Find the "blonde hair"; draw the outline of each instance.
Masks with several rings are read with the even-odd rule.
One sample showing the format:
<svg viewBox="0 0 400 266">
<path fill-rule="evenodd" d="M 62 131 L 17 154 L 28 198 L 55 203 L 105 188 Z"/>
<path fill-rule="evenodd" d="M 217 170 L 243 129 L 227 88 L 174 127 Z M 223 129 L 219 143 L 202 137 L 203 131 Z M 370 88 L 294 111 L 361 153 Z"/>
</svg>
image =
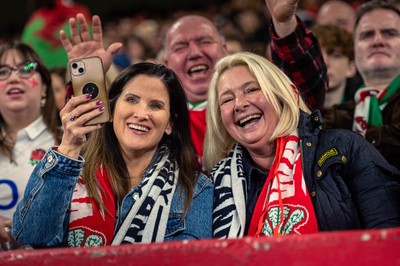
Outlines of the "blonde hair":
<svg viewBox="0 0 400 266">
<path fill-rule="evenodd" d="M 298 90 L 288 77 L 277 67 L 265 58 L 255 54 L 247 52 L 240 52 L 225 57 L 219 60 L 215 67 L 215 72 L 211 80 L 208 95 L 207 120 L 207 128 L 205 137 L 203 157 L 204 166 L 207 172 L 210 172 L 214 165 L 224 158 L 236 142 L 230 135 L 222 122 L 218 98 L 218 84 L 220 79 L 224 72 L 238 66 L 244 66 L 248 68 L 250 72 L 257 80 L 264 95 L 280 118 L 278 123 L 271 137 L 271 142 L 279 137 L 288 135 L 294 131 L 298 126 L 300 114 L 300 109 L 308 113 L 311 112 L 299 94 Z"/>
</svg>

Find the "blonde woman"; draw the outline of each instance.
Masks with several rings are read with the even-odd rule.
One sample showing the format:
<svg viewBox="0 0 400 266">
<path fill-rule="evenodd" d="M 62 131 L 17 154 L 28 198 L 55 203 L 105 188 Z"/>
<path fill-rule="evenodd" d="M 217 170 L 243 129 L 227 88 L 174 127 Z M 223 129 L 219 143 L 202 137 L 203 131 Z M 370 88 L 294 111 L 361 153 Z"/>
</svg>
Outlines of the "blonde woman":
<svg viewBox="0 0 400 266">
<path fill-rule="evenodd" d="M 319 112 L 310 113 L 294 85 L 285 74 L 265 58 L 249 53 L 244 52 L 225 57 L 218 62 L 212 79 L 208 98 L 207 127 L 204 150 L 204 164 L 213 179 L 215 187 L 215 199 L 213 217 L 213 235 L 218 238 L 267 235 L 271 236 L 315 233 L 319 231 L 394 227 L 400 225 L 400 172 L 383 158 L 378 151 L 359 134 L 345 130 L 321 130 L 322 120 Z"/>
</svg>

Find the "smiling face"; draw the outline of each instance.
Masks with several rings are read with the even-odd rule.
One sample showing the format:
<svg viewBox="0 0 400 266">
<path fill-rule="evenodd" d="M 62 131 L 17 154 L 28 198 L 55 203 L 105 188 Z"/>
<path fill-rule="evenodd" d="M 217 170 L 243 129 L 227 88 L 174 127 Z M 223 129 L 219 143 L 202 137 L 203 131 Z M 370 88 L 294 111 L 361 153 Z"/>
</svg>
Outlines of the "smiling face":
<svg viewBox="0 0 400 266">
<path fill-rule="evenodd" d="M 393 11 L 382 9 L 377 9 L 365 14 L 360 20 L 355 32 L 355 55 L 356 65 L 360 72 L 367 86 L 371 86 L 374 80 L 377 76 L 385 78 L 388 80 L 393 80 L 396 76 L 400 74 L 400 16 Z"/>
<path fill-rule="evenodd" d="M 277 114 L 264 95 L 255 77 L 251 74 L 246 66 L 236 66 L 224 72 L 219 79 L 217 87 L 218 97 L 222 121 L 226 129 L 233 138 L 251 152 L 258 153 L 269 153 L 270 142 L 270 138 L 278 123 L 279 119 Z"/>
<path fill-rule="evenodd" d="M 149 152 L 154 153 L 158 145 L 164 134 L 171 134 L 172 128 L 170 121 L 170 104 L 169 95 L 167 89 L 160 79 L 155 77 L 151 77 L 146 75 L 138 75 L 128 82 L 123 89 L 116 103 L 113 118 L 113 127 L 117 138 L 124 154 L 130 156 Z"/>
<path fill-rule="evenodd" d="M 166 55 L 165 64 L 177 74 L 181 81 L 186 93 L 189 102 L 196 103 L 206 100 L 209 83 L 216 61 L 227 54 L 226 47 L 216 29 L 214 25 L 208 20 L 204 18 L 196 16 L 189 16 L 183 18 L 173 25 L 166 35 Z"/>
<path fill-rule="evenodd" d="M 41 98 L 46 95 L 46 87 L 43 83 L 40 75 L 36 70 L 31 77 L 26 78 L 22 78 L 13 70 L 9 77 L 4 80 L 0 80 L 0 112 L 4 118 L 9 114 L 19 114 L 25 118 L 23 119 L 29 118 L 32 122 L 41 114 Z M 7 65 L 14 68 L 28 62 L 15 50 L 13 49 L 6 52 L 1 59 L 1 65 Z"/>
</svg>

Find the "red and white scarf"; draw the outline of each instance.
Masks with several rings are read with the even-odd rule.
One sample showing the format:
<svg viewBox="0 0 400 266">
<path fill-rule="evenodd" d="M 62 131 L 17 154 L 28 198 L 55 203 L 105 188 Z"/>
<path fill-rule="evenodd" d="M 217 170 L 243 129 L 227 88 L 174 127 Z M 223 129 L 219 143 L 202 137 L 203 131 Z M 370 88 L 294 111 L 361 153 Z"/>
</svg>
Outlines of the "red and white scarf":
<svg viewBox="0 0 400 266">
<path fill-rule="evenodd" d="M 360 134 L 365 137 L 366 132 L 369 127 L 374 123 L 373 118 L 369 115 L 372 114 L 381 113 L 381 109 L 380 109 L 378 101 L 386 91 L 385 89 L 381 91 L 376 89 L 370 88 L 362 88 L 357 91 L 355 95 L 355 99 L 356 105 L 354 113 L 354 117 L 352 130 Z"/>
<path fill-rule="evenodd" d="M 313 233 L 318 232 L 318 227 L 314 210 L 305 182 L 302 169 L 301 154 L 297 131 L 287 137 L 277 139 L 276 156 L 262 191 L 257 201 L 249 228 L 248 235 L 255 236 L 265 235 L 270 236 Z M 246 183 L 242 163 L 242 147 L 237 143 L 228 157 L 217 165 L 211 172 L 215 187 L 215 206 L 213 216 L 213 235 L 218 238 L 236 238 L 244 235 L 245 222 L 245 213 Z"/>
<path fill-rule="evenodd" d="M 81 177 L 79 178 L 74 191 L 70 209 L 70 220 L 68 234 L 68 246 L 73 247 L 86 247 L 95 246 L 110 245 L 114 236 L 115 216 L 116 216 L 115 199 L 109 178 L 105 169 L 95 171 L 96 175 L 102 188 L 100 194 L 105 206 L 101 210 L 94 201 L 93 198 L 89 197 L 84 181 Z"/>
<path fill-rule="evenodd" d="M 250 225 L 248 235 L 253 236 L 265 235 L 270 236 L 276 236 L 294 234 L 298 235 L 318 232 L 318 228 L 314 210 L 306 185 L 303 174 L 302 167 L 301 153 L 297 131 L 288 137 L 277 139 L 276 151 L 276 155 L 261 193 L 256 204 Z"/>
<path fill-rule="evenodd" d="M 399 91 L 400 87 L 400 75 L 391 82 L 387 88 L 381 90 L 369 87 L 361 88 L 356 92 L 355 96 L 355 101 L 356 105 L 355 107 L 353 125 L 352 130 L 359 133 L 365 137 L 367 130 L 372 127 L 378 127 L 383 125 L 383 121 L 382 110 L 386 107 L 387 103 L 391 98 L 395 94 Z"/>
<path fill-rule="evenodd" d="M 95 173 L 101 186 L 100 194 L 105 206 L 101 210 L 95 203 L 93 198 L 89 197 L 84 180 L 80 177 L 77 183 L 72 197 L 70 213 L 70 219 L 68 237 L 68 246 L 73 247 L 81 247 L 111 245 L 117 245 L 123 243 L 141 243 L 160 242 L 164 241 L 171 204 L 174 193 L 178 183 L 179 171 L 176 161 L 170 153 L 167 146 L 164 145 L 160 147 L 158 157 L 156 161 L 146 173 L 138 189 L 139 198 L 134 203 L 123 220 L 121 226 L 115 232 L 116 212 L 116 203 L 112 187 L 105 169 L 99 170 Z"/>
</svg>

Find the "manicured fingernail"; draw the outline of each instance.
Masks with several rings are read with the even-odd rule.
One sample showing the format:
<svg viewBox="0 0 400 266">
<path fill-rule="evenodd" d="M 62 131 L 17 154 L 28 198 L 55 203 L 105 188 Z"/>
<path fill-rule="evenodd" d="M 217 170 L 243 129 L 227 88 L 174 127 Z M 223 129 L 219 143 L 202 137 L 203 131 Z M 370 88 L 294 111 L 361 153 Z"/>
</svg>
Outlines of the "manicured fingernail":
<svg viewBox="0 0 400 266">
<path fill-rule="evenodd" d="M 103 101 L 100 100 L 96 101 L 96 105 L 98 105 L 98 106 L 102 104 L 102 102 Z"/>
<path fill-rule="evenodd" d="M 91 99 L 92 98 L 92 94 L 87 94 L 86 97 L 87 99 Z"/>
<path fill-rule="evenodd" d="M 100 106 L 102 107 L 99 107 L 99 110 L 100 112 L 104 111 L 105 107 L 104 106 Z"/>
</svg>

